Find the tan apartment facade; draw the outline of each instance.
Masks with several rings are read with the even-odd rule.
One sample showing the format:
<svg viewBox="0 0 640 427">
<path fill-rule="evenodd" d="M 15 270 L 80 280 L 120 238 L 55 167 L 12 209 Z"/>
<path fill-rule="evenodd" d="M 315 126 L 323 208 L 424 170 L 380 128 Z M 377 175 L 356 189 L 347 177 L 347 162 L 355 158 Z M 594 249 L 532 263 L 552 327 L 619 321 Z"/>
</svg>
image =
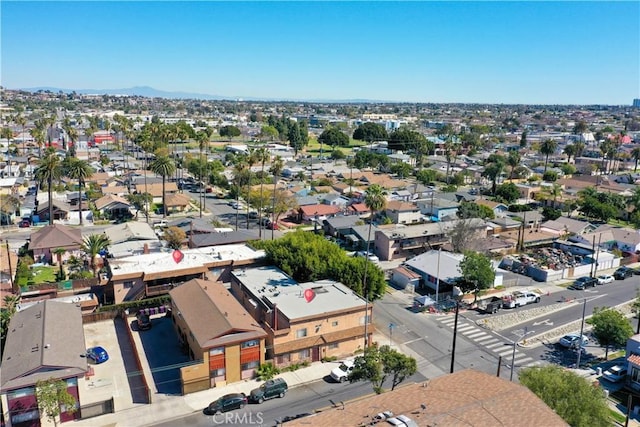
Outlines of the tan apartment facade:
<svg viewBox="0 0 640 427">
<path fill-rule="evenodd" d="M 328 280 L 300 284 L 275 267 L 259 267 L 232 271 L 231 277 L 231 290 L 240 303 L 263 327 L 267 333 L 267 346 L 266 358 L 278 366 L 286 366 L 298 363 L 317 361 L 327 358 L 347 356 L 364 347 L 365 325 L 365 313 L 368 313 L 367 334 L 370 342 L 374 327 L 371 322 L 372 310 L 371 304 L 366 307 L 363 299 L 341 283 Z"/>
<path fill-rule="evenodd" d="M 264 362 L 266 333 L 243 308 L 222 283 L 195 279 L 182 284 L 171 291 L 171 316 L 175 329 L 183 344 L 187 346 L 191 360 L 200 360 L 200 363 L 181 368 L 181 377 L 183 394 L 203 390 L 253 378 L 258 367 Z"/>
</svg>

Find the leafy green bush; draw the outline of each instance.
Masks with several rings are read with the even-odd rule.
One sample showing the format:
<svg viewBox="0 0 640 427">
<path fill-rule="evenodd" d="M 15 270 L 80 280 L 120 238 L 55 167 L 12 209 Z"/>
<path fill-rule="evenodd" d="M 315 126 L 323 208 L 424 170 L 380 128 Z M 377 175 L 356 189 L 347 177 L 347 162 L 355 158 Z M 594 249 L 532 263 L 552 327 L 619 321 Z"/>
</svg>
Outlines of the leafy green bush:
<svg viewBox="0 0 640 427">
<path fill-rule="evenodd" d="M 148 299 L 133 301 L 124 302 L 119 304 L 104 306 L 98 308 L 97 312 L 105 312 L 144 308 L 155 307 L 163 305 L 168 304 L 171 300 L 170 296 L 166 295 Z"/>
<path fill-rule="evenodd" d="M 280 369 L 272 364 L 271 362 L 266 362 L 268 363 L 261 364 L 256 371 L 256 375 L 259 380 L 265 381 L 273 378 L 280 373 Z"/>
</svg>

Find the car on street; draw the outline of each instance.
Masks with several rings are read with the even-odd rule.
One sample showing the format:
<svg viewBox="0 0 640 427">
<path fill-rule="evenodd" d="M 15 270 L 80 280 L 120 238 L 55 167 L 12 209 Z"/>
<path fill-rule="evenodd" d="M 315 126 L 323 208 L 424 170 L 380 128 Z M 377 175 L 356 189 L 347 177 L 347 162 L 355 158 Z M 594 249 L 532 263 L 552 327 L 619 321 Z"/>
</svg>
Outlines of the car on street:
<svg viewBox="0 0 640 427">
<path fill-rule="evenodd" d="M 86 355 L 87 358 L 96 364 L 100 364 L 105 362 L 109 360 L 109 356 L 107 352 L 103 347 L 99 346 L 95 346 L 88 349 Z"/>
<path fill-rule="evenodd" d="M 615 365 L 603 372 L 602 377 L 612 382 L 617 382 L 621 381 L 625 378 L 627 373 L 627 369 L 625 365 Z"/>
<path fill-rule="evenodd" d="M 368 257 L 366 251 L 358 251 L 356 254 L 356 256 L 361 257 L 367 257 L 368 260 L 372 262 L 377 263 L 379 262 L 379 257 L 374 254 L 371 252 L 368 253 Z"/>
<path fill-rule="evenodd" d="M 632 269 L 627 267 L 620 267 L 615 271 L 613 275 L 616 280 L 623 280 L 629 277 L 632 277 L 634 273 Z"/>
<path fill-rule="evenodd" d="M 593 278 L 588 276 L 583 276 L 575 280 L 571 286 L 569 286 L 569 289 L 579 290 L 583 290 L 587 288 L 588 287 L 595 287 L 598 282 L 597 278 Z"/>
<path fill-rule="evenodd" d="M 602 285 L 612 283 L 615 281 L 614 277 L 610 275 L 599 275 L 597 279 L 599 285 Z"/>
<path fill-rule="evenodd" d="M 337 367 L 332 370 L 330 374 L 331 378 L 335 381 L 339 382 L 343 382 L 347 380 L 349 375 L 354 369 L 354 362 L 349 360 L 345 360 Z"/>
<path fill-rule="evenodd" d="M 237 210 L 241 210 L 245 209 L 245 207 L 242 203 L 238 202 L 233 202 L 231 205 L 231 207 Z"/>
<path fill-rule="evenodd" d="M 580 341 L 580 334 L 567 334 L 560 339 L 559 342 L 560 345 L 566 348 L 578 348 Z M 587 345 L 589 341 L 588 337 L 582 335 L 582 346 Z"/>
<path fill-rule="evenodd" d="M 21 228 L 27 228 L 31 226 L 31 224 L 29 220 L 27 219 L 22 219 L 24 220 L 20 221 L 19 226 Z"/>
<path fill-rule="evenodd" d="M 254 402 L 260 404 L 266 400 L 278 397 L 283 398 L 288 390 L 288 386 L 285 380 L 281 378 L 276 378 L 267 381 L 257 388 L 251 391 L 249 397 L 249 401 Z"/>
<path fill-rule="evenodd" d="M 212 402 L 204 409 L 204 413 L 208 415 L 214 415 L 220 413 L 227 412 L 234 409 L 240 409 L 245 407 L 248 401 L 247 396 L 243 393 L 231 393 L 223 396 Z"/>
</svg>

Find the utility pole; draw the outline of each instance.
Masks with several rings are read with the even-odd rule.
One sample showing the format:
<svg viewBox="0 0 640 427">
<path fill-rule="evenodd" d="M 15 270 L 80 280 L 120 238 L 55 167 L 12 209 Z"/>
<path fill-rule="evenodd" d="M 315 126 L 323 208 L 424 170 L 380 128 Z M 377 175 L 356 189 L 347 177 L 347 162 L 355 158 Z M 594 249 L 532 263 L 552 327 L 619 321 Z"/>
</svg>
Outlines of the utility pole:
<svg viewBox="0 0 640 427">
<path fill-rule="evenodd" d="M 436 293 L 435 298 L 436 308 L 438 307 L 439 289 L 439 281 L 440 265 L 441 245 L 438 250 L 437 270 L 436 283 Z"/>
<path fill-rule="evenodd" d="M 8 240 L 5 240 L 8 263 L 9 269 L 9 279 L 11 283 L 13 293 L 18 293 L 18 289 L 17 284 L 15 279 L 14 281 L 12 266 L 11 261 L 9 244 Z"/>
<path fill-rule="evenodd" d="M 459 305 L 459 301 L 456 301 L 455 312 L 454 328 L 453 339 L 451 358 L 451 360 L 450 373 L 454 373 L 455 353 L 456 344 L 457 330 L 458 323 Z"/>
<path fill-rule="evenodd" d="M 582 338 L 584 330 L 584 324 L 586 309 L 586 299 L 584 299 L 583 304 L 583 308 L 581 324 L 580 335 L 578 341 L 578 353 L 577 358 L 576 369 L 579 369 L 580 365 L 581 356 L 582 350 Z"/>
<path fill-rule="evenodd" d="M 595 251 L 596 253 L 595 246 L 595 235 L 593 236 L 592 251 L 593 256 L 594 254 L 593 262 L 591 266 L 590 273 L 590 277 L 593 278 L 594 276 L 594 268 L 596 263 L 595 256 Z"/>
</svg>

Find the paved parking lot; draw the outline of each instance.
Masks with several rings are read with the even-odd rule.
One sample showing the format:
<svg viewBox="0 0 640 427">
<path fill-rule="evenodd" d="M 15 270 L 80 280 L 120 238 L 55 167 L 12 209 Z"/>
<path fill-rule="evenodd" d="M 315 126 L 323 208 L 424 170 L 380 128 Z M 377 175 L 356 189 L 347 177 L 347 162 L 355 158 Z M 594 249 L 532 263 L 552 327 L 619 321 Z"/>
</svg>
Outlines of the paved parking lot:
<svg viewBox="0 0 640 427">
<path fill-rule="evenodd" d="M 131 346 L 126 343 L 122 343 L 123 335 L 117 332 L 115 320 L 107 320 L 99 322 L 84 324 L 85 341 L 87 348 L 95 346 L 103 346 L 109 355 L 109 360 L 99 365 L 89 364 L 93 371 L 93 375 L 80 379 L 78 384 L 81 404 L 85 405 L 114 398 L 114 407 L 116 411 L 122 410 L 135 406 L 125 365 L 126 352 L 123 354 L 122 348 L 126 349 Z"/>
<path fill-rule="evenodd" d="M 189 355 L 181 348 L 178 336 L 174 330 L 172 321 L 163 314 L 151 316 L 152 328 L 145 331 L 137 331 L 135 324 L 135 318 L 129 318 L 129 324 L 133 326 L 134 339 L 143 364 L 149 386 L 154 393 L 165 395 L 181 395 L 180 367 L 190 363 Z M 152 398 L 153 402 L 158 399 Z"/>
</svg>

